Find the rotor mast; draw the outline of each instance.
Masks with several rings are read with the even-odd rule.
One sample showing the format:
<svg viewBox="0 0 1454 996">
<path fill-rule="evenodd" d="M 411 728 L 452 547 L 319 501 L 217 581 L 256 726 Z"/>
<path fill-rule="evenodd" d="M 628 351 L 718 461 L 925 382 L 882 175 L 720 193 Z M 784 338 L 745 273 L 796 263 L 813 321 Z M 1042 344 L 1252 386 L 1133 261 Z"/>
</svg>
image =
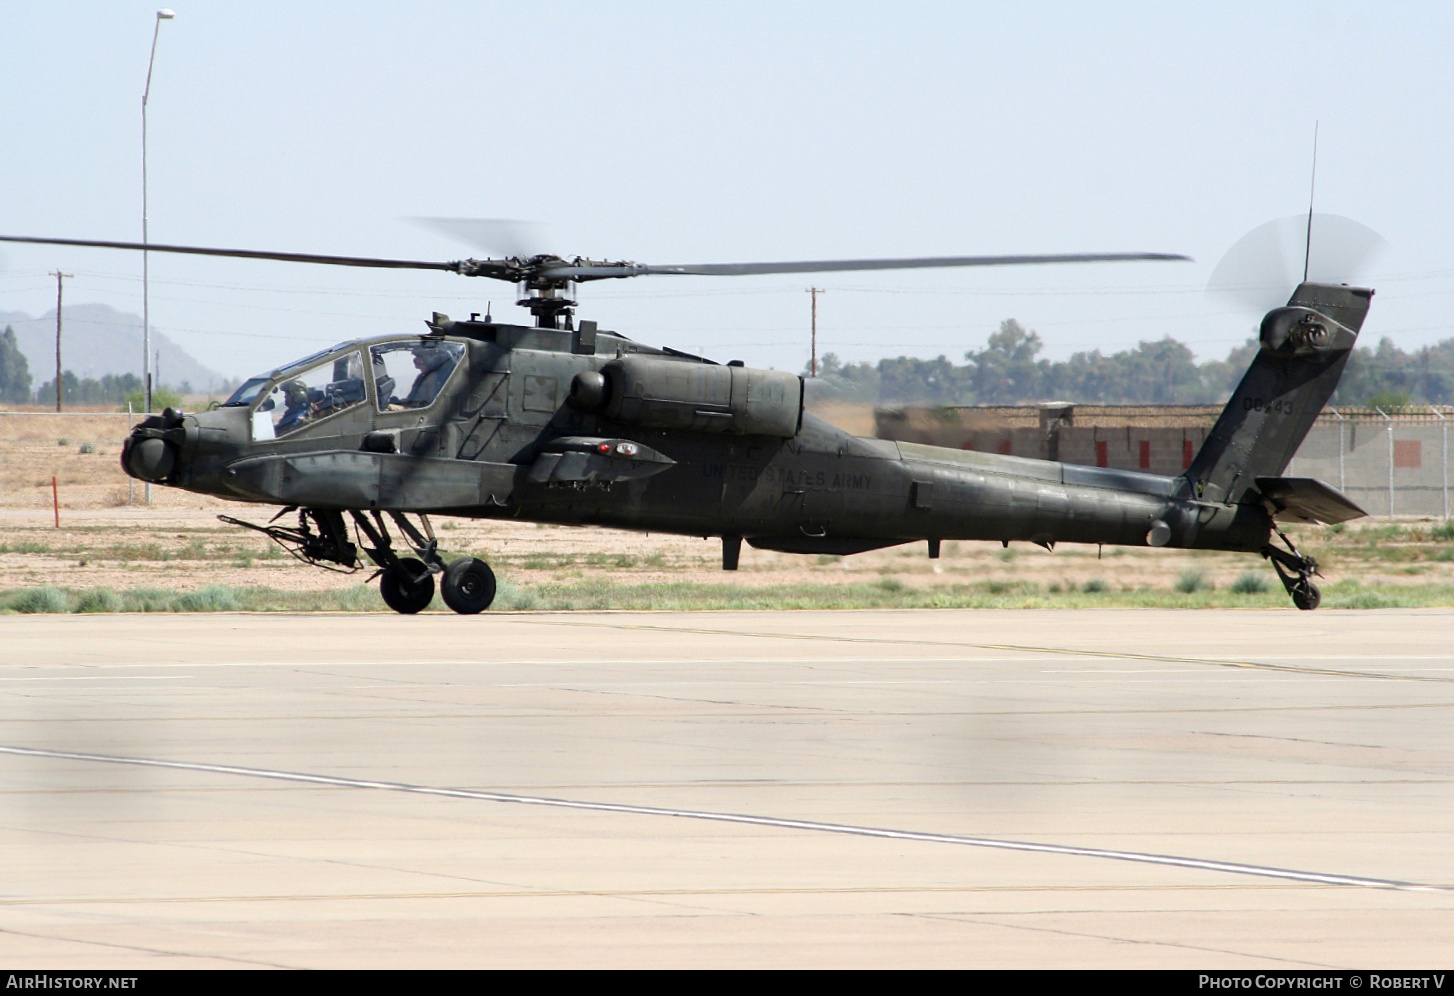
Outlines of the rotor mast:
<svg viewBox="0 0 1454 996">
<path fill-rule="evenodd" d="M 534 318 L 536 327 L 546 329 L 569 330 L 573 328 L 574 310 L 578 303 L 575 290 L 575 281 L 561 278 L 536 276 L 520 280 L 517 285 L 517 305 L 528 309 Z"/>
</svg>

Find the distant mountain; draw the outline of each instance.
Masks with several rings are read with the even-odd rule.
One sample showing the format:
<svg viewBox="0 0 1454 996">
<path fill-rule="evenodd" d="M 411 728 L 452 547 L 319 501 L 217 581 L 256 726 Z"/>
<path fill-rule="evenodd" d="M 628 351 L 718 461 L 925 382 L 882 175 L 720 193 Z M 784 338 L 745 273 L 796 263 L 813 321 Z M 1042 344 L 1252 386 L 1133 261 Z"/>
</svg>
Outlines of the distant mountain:
<svg viewBox="0 0 1454 996">
<path fill-rule="evenodd" d="M 62 353 L 63 367 L 83 379 L 110 375 L 141 374 L 143 332 L 141 316 L 119 311 L 105 304 L 66 305 L 63 320 Z M 15 328 L 19 348 L 26 358 L 34 385 L 53 379 L 55 364 L 55 309 L 35 318 L 22 312 L 0 312 L 0 331 L 8 324 Z M 154 326 L 150 340 L 154 354 L 159 352 L 158 375 L 159 384 L 176 389 L 185 383 L 198 392 L 221 389 L 227 378 L 203 366 Z"/>
</svg>

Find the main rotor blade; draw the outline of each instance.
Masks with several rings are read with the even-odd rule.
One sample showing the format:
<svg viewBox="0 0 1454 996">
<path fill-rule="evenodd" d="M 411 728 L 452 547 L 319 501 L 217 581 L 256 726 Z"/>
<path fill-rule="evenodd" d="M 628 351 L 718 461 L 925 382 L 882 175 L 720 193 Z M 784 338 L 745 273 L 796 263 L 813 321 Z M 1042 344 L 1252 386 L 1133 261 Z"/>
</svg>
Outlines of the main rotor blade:
<svg viewBox="0 0 1454 996">
<path fill-rule="evenodd" d="M 241 258 L 378 268 L 411 269 L 425 269 L 461 272 L 462 262 L 421 261 L 313 254 L 230 249 L 123 242 L 5 236 L 0 236 L 0 241 L 6 242 L 104 248 Z"/>
<path fill-rule="evenodd" d="M 725 276 L 848 271 L 1075 263 L 1141 261 L 1189 261 L 1190 257 L 1177 254 L 1136 252 L 1132 253 L 1089 253 L 1029 255 L 924 257 L 887 259 L 835 260 L 749 263 L 664 265 L 628 264 L 594 264 L 555 266 L 541 271 L 544 276 L 583 280 L 646 275 L 721 275 Z"/>
<path fill-rule="evenodd" d="M 539 223 L 515 219 L 439 217 L 415 217 L 408 219 L 414 224 L 449 237 L 491 256 L 529 258 L 543 252 L 543 226 Z"/>
</svg>

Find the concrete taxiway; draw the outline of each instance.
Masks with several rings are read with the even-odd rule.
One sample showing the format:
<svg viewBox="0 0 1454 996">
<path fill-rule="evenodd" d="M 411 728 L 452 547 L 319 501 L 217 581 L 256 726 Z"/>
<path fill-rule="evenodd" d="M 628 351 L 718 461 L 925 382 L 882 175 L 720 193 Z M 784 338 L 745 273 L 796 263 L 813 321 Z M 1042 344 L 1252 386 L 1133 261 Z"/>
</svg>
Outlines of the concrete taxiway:
<svg viewBox="0 0 1454 996">
<path fill-rule="evenodd" d="M 533 966 L 1440 967 L 1454 946 L 1454 611 L 1355 612 L 1102 610 L 450 615 L 145 615 L 4 617 L 0 633 L 0 963 L 16 968 Z"/>
</svg>

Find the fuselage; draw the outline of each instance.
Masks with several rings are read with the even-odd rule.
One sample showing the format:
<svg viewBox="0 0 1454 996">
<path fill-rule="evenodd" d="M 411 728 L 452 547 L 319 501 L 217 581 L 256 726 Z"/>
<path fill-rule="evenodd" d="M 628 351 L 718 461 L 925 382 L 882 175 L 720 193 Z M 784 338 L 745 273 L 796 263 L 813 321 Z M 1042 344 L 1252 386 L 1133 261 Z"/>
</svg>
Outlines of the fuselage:
<svg viewBox="0 0 1454 996">
<path fill-rule="evenodd" d="M 721 367 L 693 357 L 659 351 L 606 332 L 591 336 L 586 351 L 579 332 L 455 322 L 454 334 L 384 338 L 348 344 L 258 379 L 250 400 L 137 431 L 169 440 L 165 474 L 135 455 L 124 459 L 129 473 L 199 492 L 246 501 L 325 508 L 402 511 L 626 528 L 707 536 L 738 536 L 757 546 L 796 552 L 844 554 L 918 540 L 985 540 L 1258 549 L 1267 542 L 1272 520 L 1260 505 L 1195 501 L 1185 479 L 857 437 L 804 413 L 787 374 Z M 666 372 L 681 391 L 708 392 L 692 403 L 652 402 L 651 391 L 634 388 L 635 407 L 600 404 L 597 411 L 574 401 L 578 375 L 617 369 L 628 356 L 650 377 Z M 405 400 L 403 384 L 360 372 L 387 373 L 380 357 L 414 343 L 451 351 L 459 360 L 441 381 L 427 405 Z M 310 370 L 339 378 L 319 389 L 312 419 L 294 426 L 280 399 L 269 415 L 269 387 L 279 399 L 310 378 Z"/>
</svg>

